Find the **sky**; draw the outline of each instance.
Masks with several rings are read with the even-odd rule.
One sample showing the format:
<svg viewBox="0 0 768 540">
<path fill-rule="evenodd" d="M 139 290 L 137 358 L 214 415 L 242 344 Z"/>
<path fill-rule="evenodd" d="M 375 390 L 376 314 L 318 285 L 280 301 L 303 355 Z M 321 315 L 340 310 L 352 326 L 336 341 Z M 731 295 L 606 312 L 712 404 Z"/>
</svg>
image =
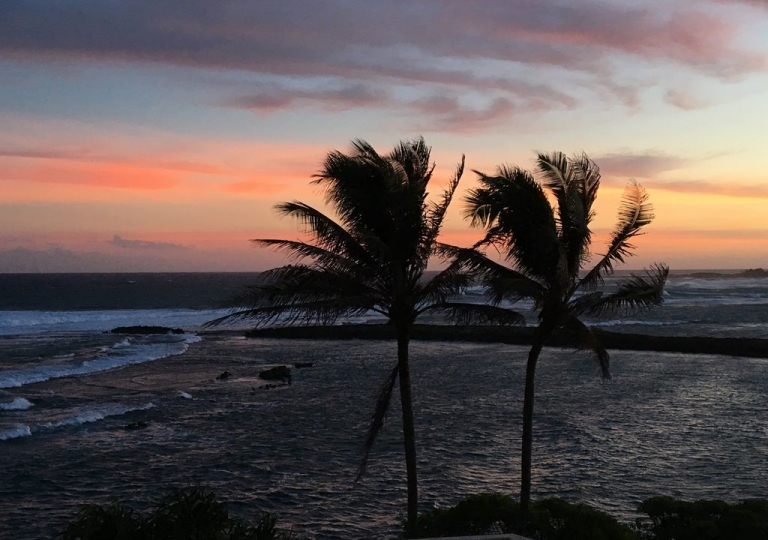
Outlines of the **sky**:
<svg viewBox="0 0 768 540">
<path fill-rule="evenodd" d="M 432 193 L 438 195 L 464 153 L 468 168 L 445 224 L 443 240 L 467 246 L 482 236 L 461 219 L 462 195 L 476 184 L 473 169 L 491 173 L 501 163 L 533 168 L 536 151 L 586 152 L 601 168 L 603 179 L 597 205 L 594 252 L 600 254 L 613 227 L 623 186 L 633 177 L 648 190 L 657 215 L 626 268 L 640 268 L 658 260 L 676 269 L 768 267 L 768 0 L 507 1 L 495 0 L 205 0 L 4 0 L 0 2 L 0 272 L 141 271 L 260 271 L 285 262 L 281 255 L 251 245 L 249 238 L 301 238 L 298 224 L 278 217 L 272 207 L 281 201 L 300 200 L 325 209 L 322 193 L 309 183 L 329 150 L 347 150 L 352 139 L 365 139 L 385 154 L 399 141 L 424 135 L 437 165 Z"/>
</svg>

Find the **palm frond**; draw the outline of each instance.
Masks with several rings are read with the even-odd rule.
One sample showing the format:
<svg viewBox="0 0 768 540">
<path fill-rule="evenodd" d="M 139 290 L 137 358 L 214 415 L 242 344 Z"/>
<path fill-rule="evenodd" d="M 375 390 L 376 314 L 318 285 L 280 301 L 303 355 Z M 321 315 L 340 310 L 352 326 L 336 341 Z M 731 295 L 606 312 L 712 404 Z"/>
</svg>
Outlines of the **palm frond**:
<svg viewBox="0 0 768 540">
<path fill-rule="evenodd" d="M 618 212 L 618 222 L 613 233 L 607 252 L 600 259 L 590 272 L 586 274 L 579 283 L 579 287 L 593 288 L 603 281 L 605 275 L 613 273 L 613 263 L 624 262 L 627 257 L 631 256 L 634 247 L 629 241 L 634 237 L 641 234 L 642 228 L 651 223 L 654 217 L 653 208 L 645 189 L 633 180 L 625 189 Z"/>
<path fill-rule="evenodd" d="M 229 305 L 233 307 L 232 313 L 209 322 L 205 326 L 215 326 L 233 323 L 242 320 L 252 320 L 258 325 L 279 321 L 285 324 L 303 323 L 308 324 L 317 323 L 330 324 L 343 315 L 359 315 L 369 310 L 384 311 L 376 304 L 380 297 L 374 287 L 357 276 L 338 271 L 321 268 L 316 266 L 290 265 L 262 272 L 259 284 L 245 288 L 230 300 Z"/>
<path fill-rule="evenodd" d="M 564 153 L 560 152 L 554 152 L 551 154 L 537 153 L 537 167 L 542 179 L 541 181 L 545 188 L 549 189 L 555 197 L 560 207 L 567 208 L 567 193 L 574 181 L 574 176 L 571 164 Z"/>
<path fill-rule="evenodd" d="M 523 273 L 492 260 L 475 248 L 458 248 L 451 246 L 441 245 L 439 249 L 446 253 L 451 253 L 454 258 L 454 264 L 459 265 L 471 275 L 477 276 L 486 287 L 486 294 L 493 305 L 498 305 L 503 300 L 514 302 L 527 298 L 533 300 L 536 305 L 540 304 L 543 300 L 546 290 L 544 286 L 534 279 Z"/>
<path fill-rule="evenodd" d="M 571 299 L 568 303 L 568 312 L 576 316 L 580 316 L 603 297 L 605 293 L 601 291 L 590 291 Z"/>
<path fill-rule="evenodd" d="M 377 437 L 384 424 L 384 422 L 390 404 L 394 386 L 398 376 L 398 365 L 395 365 L 379 389 L 376 405 L 367 432 L 362 454 L 361 462 L 359 466 L 355 481 L 358 482 L 365 474 L 370 453 Z"/>
<path fill-rule="evenodd" d="M 632 274 L 629 279 L 622 281 L 619 285 L 617 291 L 599 298 L 585 310 L 589 314 L 601 316 L 606 316 L 621 313 L 646 310 L 663 303 L 664 288 L 669 272 L 668 266 L 661 264 L 654 264 L 642 275 Z"/>
<path fill-rule="evenodd" d="M 450 204 L 464 172 L 465 164 L 465 156 L 462 155 L 461 160 L 456 169 L 452 177 L 439 202 L 434 202 L 430 204 L 426 212 L 426 220 L 428 225 L 426 243 L 433 243 L 439 235 L 445 215 Z"/>
<path fill-rule="evenodd" d="M 563 322 L 563 326 L 572 331 L 575 335 L 580 349 L 592 351 L 601 369 L 603 378 L 610 379 L 610 357 L 608 352 L 593 333 L 589 327 L 587 326 L 574 315 L 568 314 Z"/>
<path fill-rule="evenodd" d="M 470 191 L 466 199 L 467 207 L 466 213 L 472 220 L 473 226 L 482 225 L 488 230 L 493 229 L 496 243 L 504 252 L 507 258 L 526 274 L 550 283 L 562 282 L 565 262 L 562 246 L 560 242 L 553 210 L 541 187 L 528 172 L 516 167 L 500 167 L 496 176 L 488 176 L 478 172 L 481 187 Z"/>
<path fill-rule="evenodd" d="M 444 315 L 455 324 L 460 325 L 480 324 L 503 325 L 524 325 L 526 321 L 524 316 L 517 312 L 512 310 L 491 305 L 483 304 L 474 304 L 454 302 L 444 302 L 442 303 L 434 304 L 421 309 L 420 314 L 425 312 L 436 313 L 440 313 Z"/>
<path fill-rule="evenodd" d="M 404 182 L 402 172 L 395 169 L 391 161 L 379 155 L 371 145 L 364 141 L 354 141 L 349 155 L 336 151 L 330 152 L 327 156 L 320 172 L 314 175 L 314 182 L 324 188 L 326 202 L 335 210 L 346 230 L 355 235 L 367 232 L 372 233 L 381 238 L 392 238 L 394 233 L 392 218 L 390 210 L 394 202 L 392 197 L 393 187 Z"/>
<path fill-rule="evenodd" d="M 276 210 L 282 215 L 295 218 L 305 227 L 305 231 L 311 234 L 313 242 L 319 247 L 362 263 L 371 262 L 371 257 L 364 247 L 353 235 L 338 223 L 318 210 L 306 204 L 299 202 L 287 202 L 276 205 Z"/>
<path fill-rule="evenodd" d="M 475 253 L 473 248 L 463 248 L 440 242 L 435 240 L 432 245 L 431 254 L 440 258 L 450 261 L 447 267 L 442 270 L 429 281 L 420 283 L 414 288 L 419 302 L 435 303 L 447 300 L 450 296 L 459 294 L 474 282 L 476 274 L 466 262 L 467 252 Z"/>
<path fill-rule="evenodd" d="M 544 186 L 550 190 L 557 200 L 559 233 L 566 255 L 569 277 L 576 279 L 582 264 L 588 258 L 591 239 L 590 224 L 594 216 L 592 205 L 596 197 L 600 179 L 599 167 L 583 153 L 568 159 L 563 153 L 555 152 L 550 155 L 538 153 L 538 171 Z"/>
<path fill-rule="evenodd" d="M 596 214 L 592 208 L 597 196 L 601 178 L 599 166 L 584 153 L 582 154 L 573 156 L 570 160 L 574 178 L 573 184 L 574 188 L 571 193 L 570 198 L 573 209 L 572 218 L 574 226 L 569 238 L 567 247 L 569 270 L 572 279 L 576 282 L 582 265 L 589 259 L 592 236 L 590 226 Z"/>
<path fill-rule="evenodd" d="M 596 163 L 587 156 L 585 152 L 573 158 L 573 163 L 574 169 L 580 180 L 582 186 L 581 193 L 584 207 L 589 223 L 593 216 L 592 207 L 597 196 L 601 181 L 601 177 L 600 170 Z"/>
<path fill-rule="evenodd" d="M 349 297 L 342 301 L 337 298 L 294 303 L 282 305 L 274 305 L 244 309 L 234 310 L 229 314 L 207 322 L 202 326 L 209 327 L 233 324 L 240 321 L 253 321 L 255 328 L 272 323 L 279 323 L 284 326 L 301 325 L 327 325 L 332 324 L 342 316 L 358 316 L 363 315 L 369 311 L 377 311 L 373 306 L 368 304 L 369 299 L 365 297 Z"/>
<path fill-rule="evenodd" d="M 402 141 L 393 149 L 388 158 L 400 166 L 409 184 L 418 191 L 425 192 L 427 185 L 431 179 L 435 168 L 435 163 L 430 163 L 431 153 L 431 148 L 426 143 L 423 137 L 419 137 L 411 141 Z"/>
<path fill-rule="evenodd" d="M 415 295 L 419 304 L 428 303 L 436 303 L 447 301 L 450 297 L 461 293 L 463 289 L 469 286 L 473 283 L 473 276 L 471 273 L 464 271 L 462 262 L 454 260 L 444 269 L 427 282 L 418 284 L 414 287 L 415 291 Z"/>
<path fill-rule="evenodd" d="M 250 242 L 266 247 L 271 247 L 277 250 L 288 252 L 288 257 L 296 261 L 300 261 L 304 259 L 310 259 L 321 268 L 349 268 L 353 267 L 355 263 L 347 258 L 339 254 L 315 245 L 309 244 L 305 242 L 279 239 L 254 239 Z"/>
</svg>

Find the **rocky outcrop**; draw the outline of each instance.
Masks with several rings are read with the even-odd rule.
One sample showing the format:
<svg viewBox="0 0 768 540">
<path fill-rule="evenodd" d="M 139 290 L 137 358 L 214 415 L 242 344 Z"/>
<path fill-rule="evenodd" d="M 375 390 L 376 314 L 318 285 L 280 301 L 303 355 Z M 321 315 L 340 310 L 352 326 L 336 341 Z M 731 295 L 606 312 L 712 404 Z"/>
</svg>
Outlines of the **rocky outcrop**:
<svg viewBox="0 0 768 540">
<path fill-rule="evenodd" d="M 141 325 L 137 326 L 130 326 L 118 327 L 111 330 L 110 333 L 121 334 L 145 335 L 156 334 L 166 334 L 170 333 L 175 334 L 183 334 L 185 333 L 183 329 L 160 326 L 144 326 Z"/>
<path fill-rule="evenodd" d="M 740 274 L 744 277 L 750 277 L 763 278 L 768 277 L 768 270 L 764 270 L 763 268 L 755 268 L 753 269 L 749 269 L 745 270 Z"/>
<path fill-rule="evenodd" d="M 738 338 L 699 336 L 658 336 L 612 332 L 593 328 L 593 333 L 607 349 L 615 349 L 687 353 L 694 354 L 716 354 L 747 357 L 768 358 L 768 338 Z M 456 341 L 517 344 L 531 346 L 535 329 L 528 327 L 425 325 L 413 325 L 411 339 L 433 341 Z M 383 324 L 365 324 L 357 325 L 321 326 L 269 328 L 250 331 L 247 336 L 262 338 L 313 339 L 329 339 L 334 340 L 353 339 L 393 340 L 396 336 L 393 326 Z M 578 343 L 569 332 L 555 332 L 547 342 L 548 346 L 571 348 L 577 347 Z"/>
<path fill-rule="evenodd" d="M 278 380 L 284 382 L 291 383 L 291 369 L 286 366 L 278 366 L 259 372 L 259 378 L 270 381 L 274 381 Z"/>
</svg>

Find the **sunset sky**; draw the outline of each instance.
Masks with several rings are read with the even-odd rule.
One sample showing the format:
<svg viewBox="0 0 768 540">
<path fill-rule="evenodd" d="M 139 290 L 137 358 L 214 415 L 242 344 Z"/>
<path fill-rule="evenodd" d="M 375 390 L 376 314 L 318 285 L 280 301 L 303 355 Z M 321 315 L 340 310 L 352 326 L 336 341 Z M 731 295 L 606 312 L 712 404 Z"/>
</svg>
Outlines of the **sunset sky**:
<svg viewBox="0 0 768 540">
<path fill-rule="evenodd" d="M 0 271 L 260 271 L 283 261 L 278 255 L 250 246 L 249 237 L 299 237 L 295 222 L 278 219 L 272 208 L 276 202 L 297 199 L 323 207 L 322 193 L 308 183 L 329 150 L 347 148 L 351 139 L 364 138 L 386 153 L 398 140 L 423 135 L 433 148 L 439 188 L 465 153 L 468 169 L 490 171 L 503 162 L 531 168 L 535 151 L 587 152 L 602 168 L 604 182 L 598 199 L 595 252 L 600 252 L 613 224 L 622 187 L 632 176 L 648 189 L 658 215 L 628 266 L 636 269 L 654 261 L 667 262 L 675 269 L 768 267 L 768 3 L 764 0 L 514 1 L 472 0 L 248 0 L 166 2 L 155 0 L 5 0 L 0 2 Z M 480 237 L 460 217 L 461 201 L 457 198 L 445 227 L 444 240 L 466 245 Z M 463 178 L 461 192 L 475 185 L 474 173 Z"/>
</svg>

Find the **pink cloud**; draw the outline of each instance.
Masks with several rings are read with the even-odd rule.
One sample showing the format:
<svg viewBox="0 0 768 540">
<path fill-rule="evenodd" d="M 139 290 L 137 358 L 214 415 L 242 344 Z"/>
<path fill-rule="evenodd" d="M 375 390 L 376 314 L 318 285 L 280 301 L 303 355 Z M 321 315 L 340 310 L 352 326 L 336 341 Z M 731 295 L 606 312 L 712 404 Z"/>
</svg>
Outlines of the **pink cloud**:
<svg viewBox="0 0 768 540">
<path fill-rule="evenodd" d="M 392 97 L 381 91 L 382 82 L 416 87 L 445 95 L 468 90 L 502 93 L 511 106 L 504 108 L 503 115 L 532 106 L 573 107 L 579 102 L 579 89 L 611 94 L 622 103 L 637 104 L 636 90 L 622 80 L 621 66 L 636 61 L 693 71 L 725 80 L 767 69 L 766 52 L 748 49 L 739 43 L 739 22 L 695 2 L 638 4 L 631 7 L 613 2 L 540 2 L 532 0 L 493 2 L 478 0 L 423 0 L 419 2 L 346 2 L 330 0 L 308 15 L 307 4 L 299 0 L 275 2 L 228 2 L 213 9 L 204 0 L 189 0 L 183 10 L 157 1 L 137 0 L 131 4 L 85 0 L 76 4 L 33 2 L 0 4 L 0 55 L 25 59 L 69 59 L 155 63 L 212 68 L 230 68 L 273 77 L 289 77 L 300 85 L 263 88 L 224 100 L 232 106 L 268 112 L 309 102 L 331 110 L 391 104 Z M 545 77 L 533 77 L 524 69 L 544 67 L 558 71 Z M 667 101 L 684 103 L 673 95 Z M 579 76 L 563 79 L 563 72 Z"/>
</svg>

